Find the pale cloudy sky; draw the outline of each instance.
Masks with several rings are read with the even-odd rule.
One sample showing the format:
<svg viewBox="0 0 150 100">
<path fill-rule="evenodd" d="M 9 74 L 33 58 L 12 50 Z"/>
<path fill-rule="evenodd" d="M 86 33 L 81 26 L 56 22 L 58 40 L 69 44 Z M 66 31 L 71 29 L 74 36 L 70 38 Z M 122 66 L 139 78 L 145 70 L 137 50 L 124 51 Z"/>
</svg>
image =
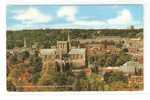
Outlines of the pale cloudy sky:
<svg viewBox="0 0 150 100">
<path fill-rule="evenodd" d="M 30 6 L 26 5 L 10 5 L 8 6 L 7 7 L 7 16 L 6 21 L 7 19 L 7 29 L 11 30 L 28 29 L 50 28 L 78 28 L 83 29 L 81 28 L 88 29 L 95 29 L 114 28 L 126 28 L 130 26 L 131 25 L 133 25 L 138 28 L 142 28 L 143 26 L 143 6 L 141 5 L 95 5 L 82 6 L 84 5 L 76 6 L 60 6 L 52 5 L 54 6 L 46 5 L 34 5 Z"/>
</svg>

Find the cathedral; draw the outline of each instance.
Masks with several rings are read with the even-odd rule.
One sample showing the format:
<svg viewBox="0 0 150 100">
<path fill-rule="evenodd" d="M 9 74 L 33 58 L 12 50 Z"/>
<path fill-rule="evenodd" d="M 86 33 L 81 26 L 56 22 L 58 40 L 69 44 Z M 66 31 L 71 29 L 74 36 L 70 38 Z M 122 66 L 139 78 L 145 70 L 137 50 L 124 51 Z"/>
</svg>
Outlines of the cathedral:
<svg viewBox="0 0 150 100">
<path fill-rule="evenodd" d="M 57 43 L 55 47 L 48 49 L 40 49 L 40 55 L 43 59 L 43 62 L 47 62 L 47 61 L 55 63 L 55 67 L 56 71 L 61 72 L 62 72 L 73 69 L 81 69 L 85 67 L 86 65 L 86 48 L 74 47 L 71 45 L 71 40 L 69 32 L 68 31 L 67 41 L 57 41 Z"/>
</svg>

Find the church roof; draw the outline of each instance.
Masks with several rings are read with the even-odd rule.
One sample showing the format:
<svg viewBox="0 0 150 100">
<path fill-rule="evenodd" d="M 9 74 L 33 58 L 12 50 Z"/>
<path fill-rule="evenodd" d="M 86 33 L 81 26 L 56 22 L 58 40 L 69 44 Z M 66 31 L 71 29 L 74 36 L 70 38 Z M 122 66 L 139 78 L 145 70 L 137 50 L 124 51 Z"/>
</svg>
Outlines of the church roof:
<svg viewBox="0 0 150 100">
<path fill-rule="evenodd" d="M 67 43 L 67 41 L 57 41 L 57 43 Z"/>
<path fill-rule="evenodd" d="M 126 62 L 124 65 L 123 63 L 123 67 L 131 66 L 132 67 L 141 67 L 143 66 L 139 63 L 134 61 L 130 61 Z"/>
<path fill-rule="evenodd" d="M 85 48 L 74 48 L 70 50 L 69 54 L 85 54 L 86 50 Z"/>
<path fill-rule="evenodd" d="M 40 52 L 41 55 L 51 55 L 56 53 L 56 49 L 41 49 Z"/>
</svg>

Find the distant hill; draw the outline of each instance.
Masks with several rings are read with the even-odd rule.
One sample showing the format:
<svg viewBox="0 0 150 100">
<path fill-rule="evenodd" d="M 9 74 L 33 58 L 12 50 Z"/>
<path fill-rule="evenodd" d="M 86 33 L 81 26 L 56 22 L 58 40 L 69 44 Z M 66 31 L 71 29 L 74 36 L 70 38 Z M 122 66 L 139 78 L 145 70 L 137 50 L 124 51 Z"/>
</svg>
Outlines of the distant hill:
<svg viewBox="0 0 150 100">
<path fill-rule="evenodd" d="M 68 30 L 58 29 L 38 29 L 36 30 L 27 30 L 11 31 L 7 31 L 7 49 L 10 49 L 16 47 L 22 47 L 23 45 L 23 39 L 26 38 L 28 47 L 34 44 L 34 43 L 38 43 L 41 47 L 47 48 L 55 44 L 57 40 L 66 40 L 67 36 L 67 34 L 66 34 Z M 143 29 L 110 29 L 69 29 L 70 33 L 72 39 L 79 38 L 83 39 L 90 38 L 94 38 L 104 36 L 112 36 L 129 37 L 143 37 Z"/>
</svg>

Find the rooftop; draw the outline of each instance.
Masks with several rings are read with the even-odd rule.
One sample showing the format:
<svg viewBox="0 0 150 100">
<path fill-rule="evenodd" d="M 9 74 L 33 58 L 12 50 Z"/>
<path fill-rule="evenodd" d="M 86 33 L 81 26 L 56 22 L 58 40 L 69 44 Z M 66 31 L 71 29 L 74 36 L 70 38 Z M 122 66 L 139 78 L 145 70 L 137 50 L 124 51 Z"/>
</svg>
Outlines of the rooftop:
<svg viewBox="0 0 150 100">
<path fill-rule="evenodd" d="M 85 54 L 86 50 L 85 48 L 75 48 L 71 49 L 72 50 L 68 53 L 71 54 Z"/>
<path fill-rule="evenodd" d="M 67 43 L 67 41 L 57 41 L 57 43 Z"/>
<path fill-rule="evenodd" d="M 55 54 L 56 50 L 57 49 L 41 49 L 40 52 L 41 55 L 48 55 Z"/>
</svg>

